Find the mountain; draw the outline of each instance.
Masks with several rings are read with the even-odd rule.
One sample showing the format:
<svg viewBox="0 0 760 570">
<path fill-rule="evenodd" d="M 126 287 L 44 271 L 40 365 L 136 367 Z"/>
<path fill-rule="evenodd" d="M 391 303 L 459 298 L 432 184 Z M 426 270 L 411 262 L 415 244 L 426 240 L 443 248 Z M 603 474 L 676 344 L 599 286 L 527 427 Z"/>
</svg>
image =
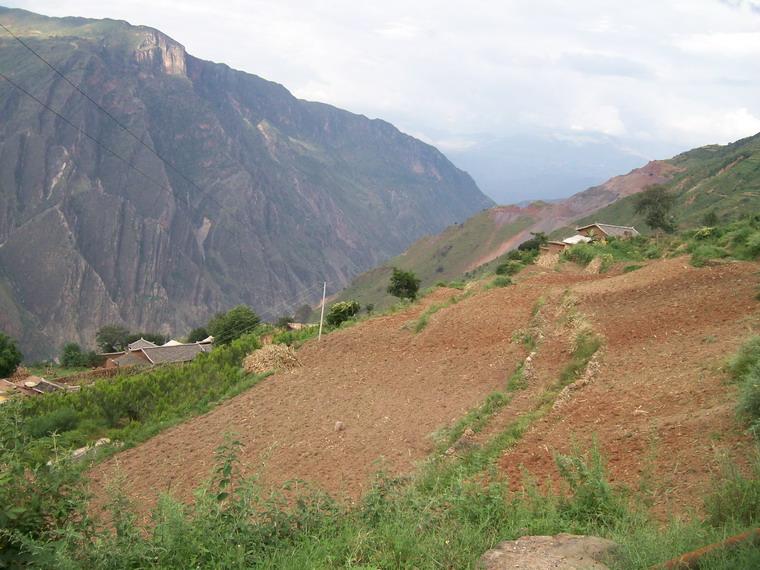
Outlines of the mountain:
<svg viewBox="0 0 760 570">
<path fill-rule="evenodd" d="M 0 80 L 0 328 L 20 340 L 27 358 L 47 357 L 66 340 L 91 344 L 96 329 L 105 323 L 120 322 L 134 329 L 181 333 L 234 304 L 246 303 L 270 317 L 318 297 L 323 279 L 336 291 L 357 274 L 400 252 L 416 239 L 492 205 L 466 173 L 453 166 L 438 150 L 398 131 L 392 124 L 293 97 L 282 85 L 188 55 L 182 45 L 157 30 L 120 21 L 46 17 L 0 7 L 0 21 L 136 135 L 132 137 L 12 37 L 0 34 L 0 72 L 64 117 L 58 117 L 6 81 Z"/>
<path fill-rule="evenodd" d="M 643 234 L 651 231 L 645 224 L 642 216 L 635 214 L 635 195 L 653 184 L 662 184 L 677 198 L 673 212 L 680 228 L 697 227 L 708 213 L 713 213 L 722 221 L 734 219 L 747 213 L 760 212 L 760 134 L 726 145 L 711 145 L 691 150 L 667 160 L 651 161 L 646 165 L 565 199 L 552 202 L 537 201 L 526 205 L 498 206 L 477 214 L 460 225 L 451 226 L 438 235 L 423 237 L 402 254 L 390 260 L 381 266 L 357 277 L 336 299 L 355 299 L 364 304 L 373 303 L 379 308 L 390 305 L 394 300 L 384 291 L 393 266 L 417 272 L 424 288 L 442 280 L 457 279 L 464 274 L 503 255 L 530 237 L 532 232 L 544 232 L 558 238 L 572 236 L 576 225 L 597 222 L 636 226 Z"/>
<path fill-rule="evenodd" d="M 470 173 L 484 192 L 501 204 L 512 203 L 528 200 L 565 198 L 584 189 L 601 183 L 614 175 L 642 166 L 648 162 L 647 156 L 670 156 L 681 150 L 668 145 L 647 144 L 643 151 L 638 148 L 642 145 L 637 141 L 628 142 L 612 136 L 574 132 L 528 132 L 497 138 L 473 137 L 471 146 L 451 150 L 446 153 L 454 163 Z"/>
<path fill-rule="evenodd" d="M 691 227 L 702 225 L 706 215 L 714 213 L 720 221 L 732 220 L 746 214 L 760 212 L 760 133 L 727 145 L 709 145 L 680 154 L 667 161 L 671 172 L 664 186 L 675 196 L 674 214 L 680 227 Z M 634 224 L 645 232 L 649 231 L 640 215 L 635 214 L 634 198 L 628 197 L 609 205 L 590 216 L 579 219 L 579 224 L 602 219 L 606 222 L 630 225 Z"/>
</svg>

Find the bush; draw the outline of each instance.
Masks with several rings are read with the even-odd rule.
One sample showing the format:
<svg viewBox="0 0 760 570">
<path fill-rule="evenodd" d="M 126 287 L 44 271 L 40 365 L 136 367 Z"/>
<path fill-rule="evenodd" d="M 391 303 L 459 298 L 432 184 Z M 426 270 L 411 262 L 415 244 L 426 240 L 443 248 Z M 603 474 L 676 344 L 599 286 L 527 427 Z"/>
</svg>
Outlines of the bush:
<svg viewBox="0 0 760 570">
<path fill-rule="evenodd" d="M 713 245 L 707 244 L 703 245 L 698 245 L 692 248 L 691 264 L 695 267 L 702 267 L 707 264 L 710 260 L 715 259 L 723 258 L 727 256 L 727 252 L 723 249 Z"/>
<path fill-rule="evenodd" d="M 329 310 L 325 318 L 326 323 L 331 326 L 338 326 L 360 312 L 360 306 L 357 301 L 351 300 L 336 303 L 330 306 Z"/>
<path fill-rule="evenodd" d="M 509 276 L 513 275 L 517 273 L 524 267 L 522 263 L 517 261 L 511 260 L 500 264 L 496 267 L 495 272 L 498 275 L 505 275 Z"/>
<path fill-rule="evenodd" d="M 562 255 L 565 259 L 579 264 L 580 265 L 585 266 L 589 264 L 598 253 L 594 245 L 588 244 L 577 244 L 565 249 Z"/>
<path fill-rule="evenodd" d="M 18 349 L 14 340 L 2 333 L 0 333 L 0 378 L 10 376 L 16 369 L 22 359 L 22 354 Z"/>
<path fill-rule="evenodd" d="M 60 433 L 74 429 L 77 425 L 79 420 L 77 412 L 72 407 L 64 407 L 54 410 L 46 414 L 33 418 L 26 424 L 26 428 L 29 434 L 32 438 L 39 438 L 47 436 L 53 433 Z"/>
<path fill-rule="evenodd" d="M 100 328 L 96 334 L 96 343 L 101 352 L 107 353 L 123 351 L 127 348 L 129 332 L 126 328 L 120 325 L 107 325 Z"/>
<path fill-rule="evenodd" d="M 746 342 L 729 362 L 729 369 L 733 377 L 739 384 L 739 401 L 737 407 L 738 413 L 750 422 L 750 429 L 760 440 L 760 336 L 754 336 Z"/>
<path fill-rule="evenodd" d="M 508 277 L 504 276 L 499 276 L 491 281 L 490 285 L 493 287 L 504 287 L 508 286 L 512 284 L 512 280 Z"/>
</svg>

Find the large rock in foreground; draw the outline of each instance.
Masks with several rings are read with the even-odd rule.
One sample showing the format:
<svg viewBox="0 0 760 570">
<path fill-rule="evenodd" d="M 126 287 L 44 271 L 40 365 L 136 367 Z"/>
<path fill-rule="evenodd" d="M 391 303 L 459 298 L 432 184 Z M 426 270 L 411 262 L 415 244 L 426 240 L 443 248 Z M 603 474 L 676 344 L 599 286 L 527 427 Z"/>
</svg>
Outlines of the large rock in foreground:
<svg viewBox="0 0 760 570">
<path fill-rule="evenodd" d="M 486 552 L 480 559 L 478 566 L 481 570 L 510 570 L 514 569 L 529 570 L 605 570 L 609 567 L 603 563 L 615 555 L 617 544 L 609 540 L 597 537 L 563 534 L 553 536 L 526 536 L 513 541 L 502 542 L 495 548 Z"/>
</svg>

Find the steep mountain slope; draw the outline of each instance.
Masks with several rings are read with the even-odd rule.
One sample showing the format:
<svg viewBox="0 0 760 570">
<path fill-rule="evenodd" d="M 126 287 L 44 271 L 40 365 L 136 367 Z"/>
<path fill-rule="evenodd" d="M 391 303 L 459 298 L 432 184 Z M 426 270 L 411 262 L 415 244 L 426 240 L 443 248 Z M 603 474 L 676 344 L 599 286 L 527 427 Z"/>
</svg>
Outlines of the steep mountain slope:
<svg viewBox="0 0 760 570">
<path fill-rule="evenodd" d="M 651 184 L 667 182 L 679 169 L 668 161 L 653 161 L 642 167 L 557 202 L 534 202 L 526 206 L 498 206 L 477 214 L 460 225 L 451 226 L 438 235 L 421 238 L 404 253 L 388 261 L 381 266 L 359 276 L 343 291 L 338 294 L 337 299 L 355 299 L 363 304 L 372 303 L 379 308 L 389 305 L 393 300 L 385 291 L 393 266 L 413 271 L 421 278 L 423 288 L 442 280 L 457 279 L 465 273 L 497 258 L 531 237 L 531 232 L 550 232 L 592 212 L 596 211 L 644 189 Z"/>
<path fill-rule="evenodd" d="M 23 11 L 0 8 L 0 20 L 189 179 L 172 170 L 5 32 L 0 33 L 0 71 L 82 130 L 76 130 L 4 81 L 0 81 L 0 328 L 19 338 L 28 357 L 44 356 L 65 339 L 90 343 L 96 329 L 107 321 L 177 333 L 240 301 L 266 314 L 280 314 L 319 295 L 316 285 L 325 278 L 335 291 L 358 273 L 399 252 L 422 235 L 435 232 L 492 204 L 465 173 L 455 168 L 439 151 L 402 133 L 389 124 L 320 104 L 295 99 L 283 86 L 188 55 L 180 44 L 156 30 L 116 21 L 42 17 Z M 131 163 L 142 175 L 87 138 L 85 132 Z"/>
</svg>

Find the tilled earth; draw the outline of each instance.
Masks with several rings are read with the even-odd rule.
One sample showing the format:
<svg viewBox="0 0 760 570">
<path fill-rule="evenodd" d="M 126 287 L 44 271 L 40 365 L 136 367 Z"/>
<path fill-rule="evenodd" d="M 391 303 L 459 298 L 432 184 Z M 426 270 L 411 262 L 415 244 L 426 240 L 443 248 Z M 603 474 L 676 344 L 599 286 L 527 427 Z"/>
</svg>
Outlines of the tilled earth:
<svg viewBox="0 0 760 570">
<path fill-rule="evenodd" d="M 519 284 L 475 294 L 435 313 L 421 333 L 413 333 L 414 320 L 430 305 L 444 302 L 462 291 L 439 288 L 417 305 L 395 314 L 374 318 L 304 345 L 297 354 L 304 367 L 275 375 L 211 411 L 163 433 L 96 466 L 90 474 L 97 505 L 103 504 L 108 483 L 116 479 L 145 514 L 163 491 L 189 502 L 194 489 L 212 474 L 214 452 L 229 432 L 242 442 L 241 461 L 244 475 L 258 475 L 265 486 L 275 487 L 293 479 L 306 481 L 350 502 L 361 496 L 379 469 L 392 474 L 408 473 L 434 449 L 433 433 L 465 414 L 494 390 L 502 390 L 509 375 L 528 353 L 513 338 L 514 331 L 526 329 L 537 300 L 570 289 L 587 320 L 606 340 L 595 381 L 574 393 L 572 399 L 531 428 L 520 443 L 499 460 L 505 474 L 519 482 L 522 464 L 540 480 L 557 477 L 552 453 L 569 450 L 573 441 L 585 448 L 597 436 L 615 481 L 637 486 L 646 475 L 659 483 L 651 488 L 653 502 L 662 509 L 689 509 L 708 485 L 721 449 L 740 457 L 749 444 L 733 416 L 734 387 L 727 383 L 722 364 L 760 324 L 760 303 L 753 299 L 758 282 L 757 264 L 735 263 L 700 269 L 688 267 L 684 258 L 650 263 L 647 267 L 624 275 L 595 275 L 531 268 L 518 278 Z M 550 338 L 538 349 L 537 381 L 497 415 L 480 436 L 480 440 L 530 407 L 532 398 L 553 381 L 569 355 L 568 342 Z"/>
</svg>

